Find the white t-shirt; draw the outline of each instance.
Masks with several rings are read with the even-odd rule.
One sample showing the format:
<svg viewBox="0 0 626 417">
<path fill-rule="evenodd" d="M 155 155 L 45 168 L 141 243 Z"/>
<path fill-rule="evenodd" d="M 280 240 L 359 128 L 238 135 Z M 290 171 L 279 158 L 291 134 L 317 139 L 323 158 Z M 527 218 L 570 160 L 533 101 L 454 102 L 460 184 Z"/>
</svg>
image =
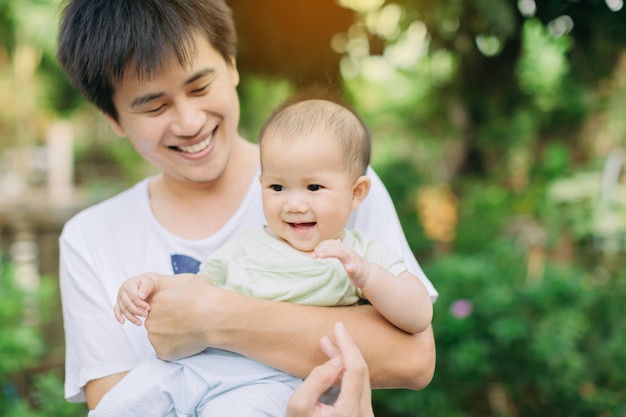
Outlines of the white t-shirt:
<svg viewBox="0 0 626 417">
<path fill-rule="evenodd" d="M 75 402 L 85 401 L 83 388 L 87 381 L 130 370 L 142 360 L 155 355 L 144 327 L 120 325 L 113 315 L 113 308 L 120 285 L 128 278 L 147 272 L 167 274 L 190 272 L 197 272 L 200 262 L 235 235 L 253 226 L 265 223 L 261 200 L 261 188 L 255 176 L 245 197 L 237 211 L 219 231 L 205 239 L 191 240 L 180 238 L 162 227 L 150 209 L 148 187 L 150 179 L 146 179 L 116 196 L 82 211 L 66 223 L 60 238 L 60 281 L 66 341 L 66 370 L 65 395 L 68 400 Z M 374 171 L 370 169 L 368 173 L 372 183 L 370 194 L 352 215 L 347 228 L 360 230 L 372 237 L 383 241 L 403 256 L 407 267 L 424 282 L 434 302 L 438 294 L 419 266 L 408 246 L 389 195 Z"/>
</svg>

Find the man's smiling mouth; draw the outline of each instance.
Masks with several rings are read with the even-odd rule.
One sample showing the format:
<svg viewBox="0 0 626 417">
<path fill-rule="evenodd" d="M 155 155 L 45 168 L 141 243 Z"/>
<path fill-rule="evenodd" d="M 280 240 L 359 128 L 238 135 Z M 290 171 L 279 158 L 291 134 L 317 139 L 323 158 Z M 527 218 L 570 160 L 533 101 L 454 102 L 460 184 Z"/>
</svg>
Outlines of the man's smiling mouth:
<svg viewBox="0 0 626 417">
<path fill-rule="evenodd" d="M 187 146 L 174 146 L 169 148 L 180 151 L 184 153 L 193 154 L 201 152 L 209 146 L 214 138 L 217 126 L 206 139 L 199 143 L 193 145 Z"/>
</svg>

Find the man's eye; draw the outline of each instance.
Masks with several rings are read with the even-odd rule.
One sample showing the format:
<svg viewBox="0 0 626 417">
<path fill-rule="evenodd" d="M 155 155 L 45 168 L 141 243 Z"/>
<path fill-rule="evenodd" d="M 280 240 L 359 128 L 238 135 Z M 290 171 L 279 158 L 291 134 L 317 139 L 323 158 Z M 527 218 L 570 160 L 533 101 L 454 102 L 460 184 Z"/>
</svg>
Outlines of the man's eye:
<svg viewBox="0 0 626 417">
<path fill-rule="evenodd" d="M 282 185 L 274 184 L 269 187 L 274 191 L 283 191 L 284 189 L 284 187 Z"/>
<path fill-rule="evenodd" d="M 312 184 L 307 187 L 307 189 L 310 191 L 317 191 L 323 188 L 321 185 L 316 184 Z"/>
<path fill-rule="evenodd" d="M 199 88 L 195 89 L 190 92 L 193 94 L 202 94 L 206 92 L 207 91 L 210 84 L 207 84 Z"/>
<path fill-rule="evenodd" d="M 162 105 L 158 107 L 153 109 L 147 110 L 145 113 L 152 115 L 160 113 L 165 107 L 165 105 Z"/>
</svg>

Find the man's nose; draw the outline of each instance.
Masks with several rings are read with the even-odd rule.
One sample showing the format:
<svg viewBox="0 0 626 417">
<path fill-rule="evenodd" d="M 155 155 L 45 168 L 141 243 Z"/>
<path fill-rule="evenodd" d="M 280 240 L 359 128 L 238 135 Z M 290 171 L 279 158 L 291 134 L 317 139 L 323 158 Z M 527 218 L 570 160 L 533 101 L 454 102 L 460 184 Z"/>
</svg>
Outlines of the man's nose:
<svg viewBox="0 0 626 417">
<path fill-rule="evenodd" d="M 194 137 L 200 133 L 205 123 L 206 119 L 205 113 L 191 102 L 183 100 L 177 103 L 173 113 L 173 119 L 171 125 L 171 130 L 174 135 L 182 137 Z"/>
</svg>

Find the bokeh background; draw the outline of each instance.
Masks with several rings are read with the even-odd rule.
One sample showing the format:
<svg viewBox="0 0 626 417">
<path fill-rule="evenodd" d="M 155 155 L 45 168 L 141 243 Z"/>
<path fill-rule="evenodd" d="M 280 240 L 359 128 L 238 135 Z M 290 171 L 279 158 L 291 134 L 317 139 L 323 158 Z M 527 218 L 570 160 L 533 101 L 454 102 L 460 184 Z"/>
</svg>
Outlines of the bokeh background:
<svg viewBox="0 0 626 417">
<path fill-rule="evenodd" d="M 374 165 L 391 193 L 411 247 L 440 294 L 433 323 L 439 361 L 433 381 L 424 391 L 384 390 L 373 392 L 377 417 L 626 416 L 626 274 L 623 257 L 626 246 L 626 186 L 623 179 L 626 160 L 626 13 L 622 0 L 230 0 L 238 26 L 242 135 L 254 141 L 261 123 L 275 105 L 296 88 L 317 83 L 339 89 L 360 112 L 374 134 Z M 101 115 L 71 88 L 54 59 L 60 0 L 0 0 L 0 416 L 85 416 L 85 406 L 66 403 L 63 397 L 63 333 L 58 292 L 58 235 L 64 222 L 77 211 L 112 195 L 155 171 L 138 157 L 126 141 L 115 136 Z"/>
</svg>

